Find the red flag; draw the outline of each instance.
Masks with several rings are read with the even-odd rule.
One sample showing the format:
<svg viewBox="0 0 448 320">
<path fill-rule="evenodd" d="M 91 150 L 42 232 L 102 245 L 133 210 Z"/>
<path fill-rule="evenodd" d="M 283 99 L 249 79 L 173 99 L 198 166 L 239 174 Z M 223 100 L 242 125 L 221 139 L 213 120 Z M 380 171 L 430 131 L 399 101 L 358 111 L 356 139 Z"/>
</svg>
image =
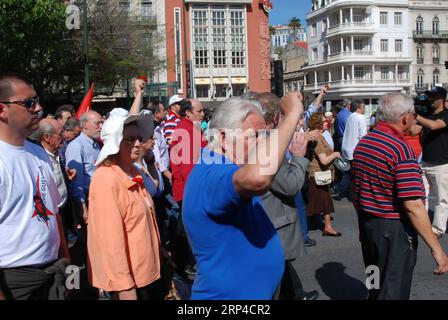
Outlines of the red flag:
<svg viewBox="0 0 448 320">
<path fill-rule="evenodd" d="M 79 120 L 80 116 L 91 109 L 92 105 L 93 95 L 94 87 L 94 83 L 92 83 L 92 84 L 89 91 L 82 101 L 76 113 L 75 117 Z"/>
</svg>

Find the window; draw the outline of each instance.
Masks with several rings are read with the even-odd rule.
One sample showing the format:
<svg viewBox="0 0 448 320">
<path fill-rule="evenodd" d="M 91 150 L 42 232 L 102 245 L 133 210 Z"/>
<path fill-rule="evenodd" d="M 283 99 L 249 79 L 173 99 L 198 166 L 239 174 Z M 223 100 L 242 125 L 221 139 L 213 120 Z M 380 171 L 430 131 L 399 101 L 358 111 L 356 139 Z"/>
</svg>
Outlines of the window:
<svg viewBox="0 0 448 320">
<path fill-rule="evenodd" d="M 215 87 L 215 98 L 226 98 L 227 96 L 227 89 L 228 85 L 226 84 L 216 84 Z"/>
<path fill-rule="evenodd" d="M 422 35 L 423 33 L 423 18 L 420 16 L 419 16 L 416 21 L 416 34 L 418 35 Z"/>
<path fill-rule="evenodd" d="M 434 17 L 433 19 L 432 34 L 434 35 L 438 35 L 439 33 L 439 21 L 438 17 Z"/>
<path fill-rule="evenodd" d="M 395 52 L 399 53 L 403 52 L 403 40 L 399 39 L 400 40 L 395 40 Z"/>
<path fill-rule="evenodd" d="M 419 69 L 417 72 L 417 86 L 418 88 L 422 88 L 423 86 L 424 73 L 422 69 Z"/>
<path fill-rule="evenodd" d="M 232 84 L 232 88 L 233 96 L 235 97 L 239 97 L 244 94 L 245 90 L 245 84 Z"/>
<path fill-rule="evenodd" d="M 405 70 L 403 66 L 398 66 L 397 71 L 397 79 L 401 80 L 406 79 L 407 79 L 407 77 L 405 73 Z"/>
<path fill-rule="evenodd" d="M 317 48 L 313 48 L 312 51 L 312 57 L 313 61 L 317 61 L 318 59 L 318 50 Z"/>
<path fill-rule="evenodd" d="M 141 5 L 141 16 L 147 18 L 152 16 L 152 1 L 142 0 Z"/>
<path fill-rule="evenodd" d="M 387 25 L 388 23 L 388 12 L 380 12 L 380 25 Z"/>
<path fill-rule="evenodd" d="M 196 97 L 199 98 L 208 98 L 209 96 L 209 85 L 196 85 Z"/>
<path fill-rule="evenodd" d="M 389 67 L 385 66 L 387 67 L 381 67 L 381 80 L 389 80 Z"/>
<path fill-rule="evenodd" d="M 400 12 L 395 12 L 394 15 L 394 24 L 397 25 L 402 25 L 402 13 Z"/>
<path fill-rule="evenodd" d="M 423 50 L 424 48 L 422 44 L 418 44 L 420 45 L 417 45 L 417 64 L 423 64 L 424 62 L 423 54 Z"/>
<path fill-rule="evenodd" d="M 354 79 L 357 80 L 363 80 L 367 79 L 367 76 L 365 67 L 355 67 L 354 70 Z"/>
<path fill-rule="evenodd" d="M 213 66 L 216 68 L 225 68 L 227 65 L 227 60 L 226 29 L 226 11 L 212 11 L 212 22 L 211 26 L 212 32 L 212 46 Z"/>
<path fill-rule="evenodd" d="M 389 51 L 388 48 L 388 39 L 381 39 L 380 44 L 381 48 L 381 52 L 386 53 Z"/>
<path fill-rule="evenodd" d="M 433 64 L 440 64 L 440 49 L 439 45 L 434 45 L 432 51 L 433 60 Z"/>
<path fill-rule="evenodd" d="M 313 25 L 312 23 L 311 32 L 311 36 L 313 37 L 317 35 L 317 25 L 315 22 Z"/>
<path fill-rule="evenodd" d="M 440 73 L 438 69 L 435 69 L 433 72 L 433 86 L 437 84 L 439 84 Z"/>
<path fill-rule="evenodd" d="M 243 68 L 245 65 L 245 30 L 244 11 L 230 11 L 230 34 L 231 66 L 235 68 Z"/>
</svg>

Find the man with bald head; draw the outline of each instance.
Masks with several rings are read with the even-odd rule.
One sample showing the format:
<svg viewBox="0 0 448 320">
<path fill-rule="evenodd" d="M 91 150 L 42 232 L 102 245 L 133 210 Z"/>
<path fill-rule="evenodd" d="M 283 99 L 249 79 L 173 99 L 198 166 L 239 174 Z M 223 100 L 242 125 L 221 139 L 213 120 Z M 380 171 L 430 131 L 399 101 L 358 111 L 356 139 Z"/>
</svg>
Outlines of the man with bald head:
<svg viewBox="0 0 448 320">
<path fill-rule="evenodd" d="M 75 169 L 77 173 L 74 179 L 70 184 L 70 187 L 74 200 L 78 206 L 81 214 L 85 221 L 87 220 L 88 210 L 88 195 L 91 178 L 95 170 L 95 163 L 100 151 L 100 147 L 97 140 L 99 138 L 103 122 L 101 115 L 94 111 L 90 111 L 83 114 L 79 120 L 82 131 L 80 135 L 69 144 L 66 151 L 66 166 L 70 169 Z"/>
<path fill-rule="evenodd" d="M 49 290 L 55 275 L 45 272 L 46 268 L 53 265 L 62 255 L 68 257 L 66 249 L 61 243 L 62 226 L 57 206 L 62 202 L 53 178 L 52 165 L 45 151 L 40 147 L 28 141 L 27 137 L 37 129 L 39 124 L 39 114 L 43 109 L 39 103 L 39 99 L 31 82 L 23 77 L 15 74 L 0 74 L 0 244 L 0 300 L 5 299 L 35 300 L 49 298 Z"/>
</svg>

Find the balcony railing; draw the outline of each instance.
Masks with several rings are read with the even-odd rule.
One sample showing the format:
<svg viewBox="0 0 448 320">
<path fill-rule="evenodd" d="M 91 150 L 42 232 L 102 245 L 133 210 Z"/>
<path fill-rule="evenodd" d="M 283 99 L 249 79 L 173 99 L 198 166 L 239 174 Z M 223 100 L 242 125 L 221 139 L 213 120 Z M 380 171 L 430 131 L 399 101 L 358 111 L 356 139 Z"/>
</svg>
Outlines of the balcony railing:
<svg viewBox="0 0 448 320">
<path fill-rule="evenodd" d="M 343 57 L 358 56 L 370 56 L 374 53 L 372 51 L 362 50 L 356 50 L 352 51 L 347 51 L 339 52 L 331 54 L 328 56 L 328 60 L 331 61 L 336 60 Z"/>
<path fill-rule="evenodd" d="M 417 58 L 417 64 L 424 64 L 424 58 Z"/>
<path fill-rule="evenodd" d="M 329 27 L 328 30 L 327 34 L 330 35 L 334 34 L 334 33 L 348 29 L 352 32 L 355 31 L 364 31 L 368 28 L 369 28 L 373 27 L 373 23 L 365 21 L 367 22 L 351 22 L 339 24 L 334 25 Z"/>
<path fill-rule="evenodd" d="M 346 80 L 336 79 L 338 80 L 333 80 L 329 82 L 323 82 L 308 84 L 305 87 L 305 89 L 316 89 L 321 86 L 325 84 L 330 83 L 334 87 L 341 87 L 349 85 L 375 85 L 382 84 L 403 85 L 405 84 L 410 85 L 410 79 L 389 79 L 385 80 L 377 79 L 374 80 L 370 79 L 360 79 Z M 426 83 L 424 89 L 423 87 L 416 91 L 423 91 L 427 90 Z"/>
<path fill-rule="evenodd" d="M 445 31 L 440 30 L 437 32 L 436 33 L 431 30 L 423 30 L 421 31 L 414 31 L 413 33 L 413 37 L 417 39 L 448 39 L 448 31 L 444 30 Z"/>
<path fill-rule="evenodd" d="M 440 64 L 440 58 L 433 58 L 433 64 Z"/>
</svg>

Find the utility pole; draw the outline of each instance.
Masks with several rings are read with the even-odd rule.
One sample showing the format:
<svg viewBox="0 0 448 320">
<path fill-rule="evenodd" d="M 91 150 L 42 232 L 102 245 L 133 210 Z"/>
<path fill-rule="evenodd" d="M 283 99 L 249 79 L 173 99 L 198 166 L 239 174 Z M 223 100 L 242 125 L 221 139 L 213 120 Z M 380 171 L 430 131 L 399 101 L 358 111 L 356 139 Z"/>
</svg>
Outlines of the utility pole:
<svg viewBox="0 0 448 320">
<path fill-rule="evenodd" d="M 84 81 L 85 89 L 85 95 L 87 95 L 87 93 L 90 87 L 90 73 L 89 69 L 88 48 L 88 29 L 87 20 L 88 22 L 87 16 L 88 18 L 87 11 L 87 0 L 83 0 L 83 33 L 84 53 L 84 57 L 85 77 Z"/>
</svg>

